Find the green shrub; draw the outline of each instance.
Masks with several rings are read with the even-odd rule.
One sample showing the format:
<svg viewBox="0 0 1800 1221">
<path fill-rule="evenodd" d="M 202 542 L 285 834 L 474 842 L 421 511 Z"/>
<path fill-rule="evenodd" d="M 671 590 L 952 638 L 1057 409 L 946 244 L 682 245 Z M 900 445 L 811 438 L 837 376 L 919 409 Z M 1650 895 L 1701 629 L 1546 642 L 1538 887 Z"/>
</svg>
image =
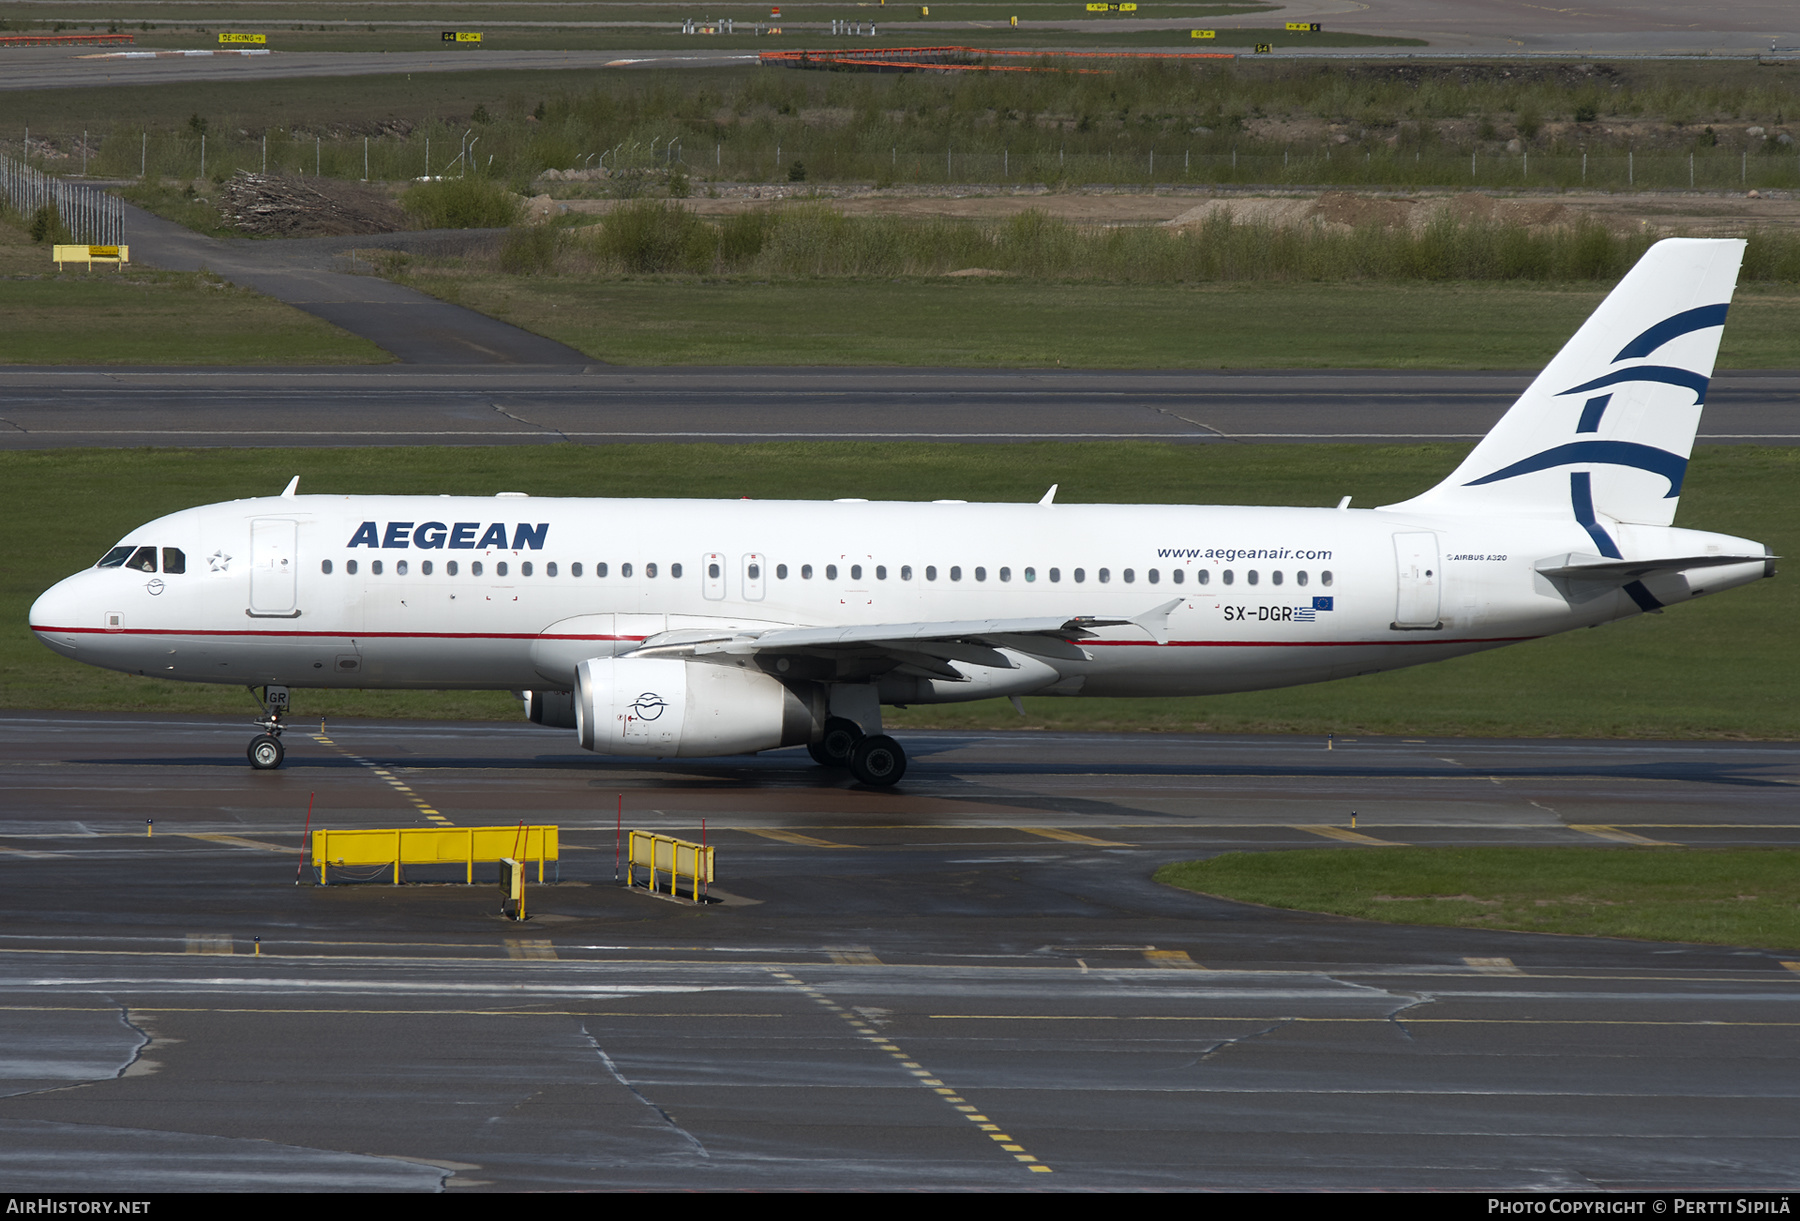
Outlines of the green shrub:
<svg viewBox="0 0 1800 1221">
<path fill-rule="evenodd" d="M 679 206 L 655 200 L 641 200 L 622 205 L 607 216 L 595 241 L 595 252 L 630 273 L 649 274 L 679 271 L 704 271 L 711 267 L 717 254 L 717 235 L 713 228 Z"/>
<path fill-rule="evenodd" d="M 521 201 L 501 184 L 485 178 L 460 178 L 419 184 L 408 189 L 401 197 L 401 205 L 421 228 L 497 228 L 512 225 L 517 220 Z"/>
</svg>

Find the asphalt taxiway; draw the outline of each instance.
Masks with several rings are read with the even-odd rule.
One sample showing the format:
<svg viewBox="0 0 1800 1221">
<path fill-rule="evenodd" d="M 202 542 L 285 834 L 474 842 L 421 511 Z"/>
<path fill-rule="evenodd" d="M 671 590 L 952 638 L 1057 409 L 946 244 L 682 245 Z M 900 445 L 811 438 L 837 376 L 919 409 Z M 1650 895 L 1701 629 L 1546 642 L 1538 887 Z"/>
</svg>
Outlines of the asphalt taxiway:
<svg viewBox="0 0 1800 1221">
<path fill-rule="evenodd" d="M 1035 1188 L 1792 1188 L 1796 1180 L 1800 981 L 1791 953 L 1380 925 L 1210 900 L 1150 882 L 1159 864 L 1223 851 L 1315 847 L 1378 852 L 1382 844 L 1798 844 L 1799 744 L 1309 739 L 1157 735 L 905 734 L 914 765 L 898 792 L 864 791 L 814 769 L 799 751 L 722 761 L 608 761 L 581 754 L 567 733 L 520 725 L 292 721 L 287 767 L 257 774 L 242 760 L 248 725 L 204 717 L 0 713 L 0 861 L 10 898 L 0 946 L 0 1184 L 11 1190 L 87 1189 Z M 559 884 L 532 888 L 528 923 L 503 921 L 492 885 L 295 884 L 308 801 L 314 827 L 558 823 L 565 843 Z M 621 803 L 626 825 L 706 838 L 720 853 L 715 902 L 700 909 L 613 885 L 614 820 Z"/>
<path fill-rule="evenodd" d="M 1014 441 L 1150 440 L 1177 443 L 1369 443 L 1471 442 L 1486 433 L 1533 378 L 1534 373 L 1353 370 L 1224 372 L 916 369 L 675 368 L 435 368 L 390 366 L 370 369 L 233 370 L 0 369 L 0 448 L 176 446 L 289 446 L 587 444 L 634 442 L 745 442 L 793 440 Z M 1713 382 L 1697 444 L 1791 444 L 1800 441 L 1800 372 L 1724 371 Z"/>
</svg>

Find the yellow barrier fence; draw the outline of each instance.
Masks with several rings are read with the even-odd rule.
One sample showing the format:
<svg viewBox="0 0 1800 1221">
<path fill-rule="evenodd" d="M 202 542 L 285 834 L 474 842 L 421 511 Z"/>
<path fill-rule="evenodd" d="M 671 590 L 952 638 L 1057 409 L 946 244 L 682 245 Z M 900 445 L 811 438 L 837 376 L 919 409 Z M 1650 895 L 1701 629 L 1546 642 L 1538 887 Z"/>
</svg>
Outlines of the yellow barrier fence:
<svg viewBox="0 0 1800 1221">
<path fill-rule="evenodd" d="M 556 825 L 516 826 L 460 828 L 421 827 L 417 828 L 332 830 L 321 828 L 313 833 L 313 866 L 318 869 L 320 884 L 327 884 L 329 868 L 392 867 L 394 885 L 402 881 L 402 866 L 465 863 L 467 882 L 473 883 L 473 865 L 515 858 L 523 863 L 537 861 L 539 883 L 544 882 L 546 861 L 559 862 L 559 830 Z"/>
<path fill-rule="evenodd" d="M 637 869 L 641 867 L 648 869 L 648 890 L 657 891 L 659 874 L 667 874 L 669 878 L 669 893 L 676 896 L 682 880 L 690 881 L 690 897 L 697 902 L 701 899 L 700 884 L 713 882 L 714 848 L 633 829 L 628 836 L 628 885 L 638 885 Z"/>
<path fill-rule="evenodd" d="M 129 262 L 129 246 L 108 246 L 79 244 L 73 245 L 58 244 L 53 246 L 53 259 L 60 272 L 66 263 L 86 264 L 91 269 L 94 263 L 107 263 L 119 268 Z"/>
</svg>

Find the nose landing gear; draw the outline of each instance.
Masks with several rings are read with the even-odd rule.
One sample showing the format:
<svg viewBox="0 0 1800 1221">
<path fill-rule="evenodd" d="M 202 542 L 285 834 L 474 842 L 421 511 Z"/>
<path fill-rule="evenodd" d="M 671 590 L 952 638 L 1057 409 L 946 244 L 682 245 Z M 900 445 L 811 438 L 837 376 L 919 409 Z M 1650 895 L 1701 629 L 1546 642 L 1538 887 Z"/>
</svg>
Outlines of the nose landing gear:
<svg viewBox="0 0 1800 1221">
<path fill-rule="evenodd" d="M 252 739 L 247 748 L 247 756 L 252 767 L 257 770 L 272 770 L 281 767 L 285 756 L 285 750 L 280 739 L 284 728 L 282 719 L 289 703 L 289 693 L 286 687 L 267 686 L 259 700 L 265 715 L 256 722 L 265 731 Z M 250 688 L 254 696 L 256 688 Z"/>
</svg>

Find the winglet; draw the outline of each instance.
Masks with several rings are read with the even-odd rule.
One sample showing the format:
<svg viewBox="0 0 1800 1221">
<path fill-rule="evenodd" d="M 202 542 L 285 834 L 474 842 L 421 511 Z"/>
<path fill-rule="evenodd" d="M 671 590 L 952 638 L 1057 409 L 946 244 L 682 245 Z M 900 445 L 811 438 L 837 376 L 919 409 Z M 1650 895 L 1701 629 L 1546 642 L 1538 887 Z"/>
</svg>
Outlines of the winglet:
<svg viewBox="0 0 1800 1221">
<path fill-rule="evenodd" d="M 282 493 L 280 494 L 281 498 L 294 498 L 297 493 L 297 489 L 299 482 L 299 475 L 294 475 Z"/>
<path fill-rule="evenodd" d="M 1049 489 L 1041 499 L 1037 503 L 1041 506 L 1049 506 L 1053 504 L 1055 495 L 1059 486 L 1058 484 L 1052 484 Z"/>
<path fill-rule="evenodd" d="M 1130 618 L 1129 622 L 1144 629 L 1151 634 L 1158 644 L 1167 644 L 1169 639 L 1168 628 L 1169 617 L 1175 609 L 1181 605 L 1184 599 L 1177 598 L 1140 615 Z"/>
</svg>

